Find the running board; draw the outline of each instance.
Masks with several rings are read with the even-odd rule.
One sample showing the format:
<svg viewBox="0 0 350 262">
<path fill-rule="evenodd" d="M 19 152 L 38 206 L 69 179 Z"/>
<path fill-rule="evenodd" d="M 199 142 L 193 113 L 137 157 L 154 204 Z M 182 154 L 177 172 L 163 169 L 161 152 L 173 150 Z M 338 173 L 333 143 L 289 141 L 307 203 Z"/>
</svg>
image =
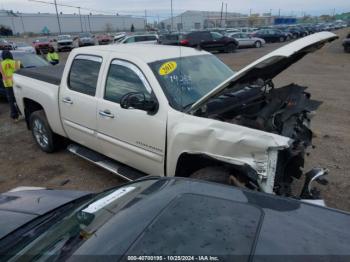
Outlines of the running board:
<svg viewBox="0 0 350 262">
<path fill-rule="evenodd" d="M 75 144 L 70 144 L 67 148 L 70 152 L 86 160 L 111 172 L 128 181 L 133 181 L 142 177 L 146 176 L 148 175 L 126 165 L 111 159 L 105 156 L 85 147 Z"/>
</svg>

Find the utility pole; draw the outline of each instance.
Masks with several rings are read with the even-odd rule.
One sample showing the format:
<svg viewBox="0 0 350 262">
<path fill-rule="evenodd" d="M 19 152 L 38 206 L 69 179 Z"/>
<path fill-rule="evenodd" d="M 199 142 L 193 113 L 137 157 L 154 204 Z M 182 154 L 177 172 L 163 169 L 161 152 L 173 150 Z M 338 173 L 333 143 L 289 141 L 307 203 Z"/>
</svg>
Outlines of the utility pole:
<svg viewBox="0 0 350 262">
<path fill-rule="evenodd" d="M 58 25 L 60 35 L 61 34 L 62 34 L 60 22 L 58 11 L 57 4 L 56 0 L 54 0 L 54 2 L 56 13 Z"/>
<path fill-rule="evenodd" d="M 145 26 L 145 32 L 147 29 L 147 11 L 145 8 L 145 23 L 144 28 Z"/>
<path fill-rule="evenodd" d="M 223 3 L 224 5 L 223 1 L 221 7 L 220 21 L 220 29 L 222 27 L 222 23 L 223 13 Z"/>
<path fill-rule="evenodd" d="M 173 1 L 171 0 L 171 31 L 173 31 L 174 24 L 173 17 Z"/>
<path fill-rule="evenodd" d="M 80 11 L 81 7 L 77 7 L 79 12 L 79 16 L 81 27 L 81 32 L 83 32 L 83 28 L 81 14 L 81 9 Z"/>
<path fill-rule="evenodd" d="M 225 20 L 225 27 L 227 27 L 227 17 L 228 13 L 227 8 L 227 4 L 226 2 L 226 7 Z"/>
</svg>

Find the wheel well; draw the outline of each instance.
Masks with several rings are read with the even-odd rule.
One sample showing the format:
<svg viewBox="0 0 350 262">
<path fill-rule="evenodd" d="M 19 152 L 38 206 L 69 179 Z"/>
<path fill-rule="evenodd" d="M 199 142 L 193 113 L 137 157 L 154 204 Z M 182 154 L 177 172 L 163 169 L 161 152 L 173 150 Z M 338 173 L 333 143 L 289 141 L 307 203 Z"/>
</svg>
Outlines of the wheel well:
<svg viewBox="0 0 350 262">
<path fill-rule="evenodd" d="M 224 167 L 236 174 L 243 176 L 248 178 L 255 183 L 257 183 L 258 175 L 256 171 L 247 165 L 236 165 L 224 162 L 211 157 L 204 154 L 195 154 L 183 153 L 179 158 L 176 168 L 175 176 L 180 177 L 188 177 L 196 171 L 203 168 L 208 167 Z"/>
<path fill-rule="evenodd" d="M 30 117 L 31 114 L 36 111 L 43 110 L 43 107 L 38 103 L 30 99 L 26 98 L 24 98 L 24 110 L 25 118 L 28 130 L 29 129 L 30 129 L 29 121 Z"/>
</svg>

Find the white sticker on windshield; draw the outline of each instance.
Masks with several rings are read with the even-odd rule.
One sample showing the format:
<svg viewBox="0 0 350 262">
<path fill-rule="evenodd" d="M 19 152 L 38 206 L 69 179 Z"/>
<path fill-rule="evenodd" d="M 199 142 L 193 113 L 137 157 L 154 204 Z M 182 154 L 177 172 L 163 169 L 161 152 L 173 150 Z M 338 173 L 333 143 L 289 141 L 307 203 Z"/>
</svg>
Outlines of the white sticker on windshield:
<svg viewBox="0 0 350 262">
<path fill-rule="evenodd" d="M 86 208 L 83 210 L 81 211 L 84 212 L 92 214 L 98 211 L 111 203 L 117 199 L 121 197 L 135 189 L 135 187 L 127 187 L 125 188 L 119 189 L 108 195 L 102 198 L 91 204 Z"/>
</svg>

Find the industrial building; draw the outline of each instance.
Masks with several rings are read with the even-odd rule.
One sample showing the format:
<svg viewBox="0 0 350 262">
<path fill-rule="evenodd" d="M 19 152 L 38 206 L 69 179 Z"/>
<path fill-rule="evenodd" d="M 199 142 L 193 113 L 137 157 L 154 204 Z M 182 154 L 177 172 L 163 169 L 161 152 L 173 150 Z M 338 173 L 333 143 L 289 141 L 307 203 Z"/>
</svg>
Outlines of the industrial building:
<svg viewBox="0 0 350 262">
<path fill-rule="evenodd" d="M 59 33 L 59 27 L 58 20 L 59 21 L 62 33 L 93 32 L 102 32 L 129 31 L 132 25 L 134 25 L 135 30 L 143 30 L 145 27 L 145 19 L 131 16 L 119 15 L 103 15 L 81 14 L 83 15 L 75 14 L 59 14 L 57 19 L 56 14 L 44 13 L 15 13 L 11 11 L 4 10 L 0 10 L 0 25 L 4 25 L 12 30 L 14 34 L 31 33 L 39 34 L 42 33 L 51 33 L 55 34 Z"/>
<path fill-rule="evenodd" d="M 161 28 L 170 30 L 173 23 L 173 30 L 183 31 L 196 30 L 219 27 L 245 27 L 249 26 L 251 27 L 268 26 L 274 24 L 274 18 L 270 15 L 265 15 L 261 16 L 256 14 L 250 16 L 238 13 L 226 12 L 195 11 L 194 11 L 187 11 L 183 13 L 174 17 L 161 21 Z"/>
</svg>

